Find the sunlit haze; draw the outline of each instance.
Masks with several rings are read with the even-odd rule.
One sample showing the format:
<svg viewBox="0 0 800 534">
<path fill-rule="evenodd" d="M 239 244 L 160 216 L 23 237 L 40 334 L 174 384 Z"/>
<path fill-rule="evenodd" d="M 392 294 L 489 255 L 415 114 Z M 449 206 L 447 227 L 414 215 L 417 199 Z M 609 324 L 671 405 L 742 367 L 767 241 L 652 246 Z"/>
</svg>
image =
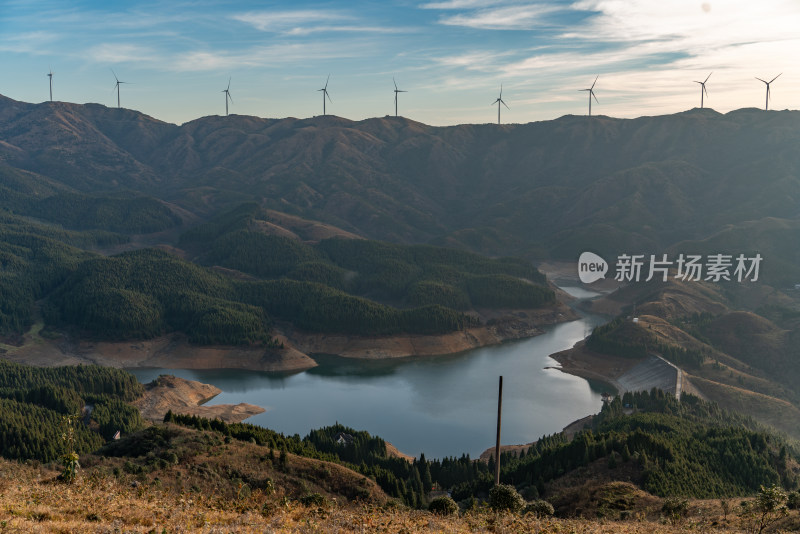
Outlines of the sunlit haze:
<svg viewBox="0 0 800 534">
<path fill-rule="evenodd" d="M 747 107 L 765 108 L 765 85 L 755 77 L 770 80 L 782 73 L 772 86 L 770 109 L 797 109 L 800 105 L 800 72 L 795 65 L 800 53 L 800 3 L 795 0 L 664 0 L 599 0 L 526 2 L 511 0 L 475 0 L 363 2 L 217 2 L 213 1 L 163 2 L 0 1 L 1 94 L 25 102 L 41 102 L 49 99 L 47 74 L 52 68 L 54 100 L 117 106 L 112 69 L 125 84 L 121 88 L 121 105 L 175 124 L 225 112 L 224 90 L 230 77 L 231 113 L 274 118 L 315 116 L 322 113 L 322 88 L 329 73 L 327 113 L 355 120 L 394 114 L 393 76 L 399 88 L 399 114 L 432 125 L 494 122 L 498 112 L 494 103 L 503 84 L 503 122 L 522 123 L 588 112 L 586 91 L 598 74 L 592 114 L 626 117 L 674 113 L 700 106 L 700 82 L 711 73 L 705 105 L 721 112 Z"/>
</svg>

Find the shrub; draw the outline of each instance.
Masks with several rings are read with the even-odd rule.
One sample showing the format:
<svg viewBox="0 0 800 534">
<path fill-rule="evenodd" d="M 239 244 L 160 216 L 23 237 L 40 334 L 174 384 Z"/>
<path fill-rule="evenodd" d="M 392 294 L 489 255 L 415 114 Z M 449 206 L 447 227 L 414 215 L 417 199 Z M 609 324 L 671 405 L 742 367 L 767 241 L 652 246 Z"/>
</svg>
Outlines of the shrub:
<svg viewBox="0 0 800 534">
<path fill-rule="evenodd" d="M 688 500 L 678 497 L 669 497 L 664 500 L 662 507 L 662 511 L 671 522 L 676 522 L 685 516 L 688 512 Z"/>
<path fill-rule="evenodd" d="M 547 501 L 539 499 L 532 502 L 526 505 L 523 510 L 523 514 L 532 514 L 538 518 L 550 517 L 550 516 L 554 515 L 554 507 Z"/>
<path fill-rule="evenodd" d="M 785 491 L 776 485 L 767 488 L 762 485 L 754 501 L 743 507 L 742 516 L 751 520 L 752 527 L 753 532 L 761 533 L 771 525 L 787 514 L 787 503 L 788 499 Z"/>
<path fill-rule="evenodd" d="M 327 503 L 325 497 L 318 493 L 313 493 L 304 496 L 299 499 L 302 504 L 309 507 L 314 506 L 318 507 L 323 506 Z"/>
<path fill-rule="evenodd" d="M 789 509 L 794 510 L 800 508 L 800 492 L 796 491 L 788 493 L 787 506 Z"/>
<path fill-rule="evenodd" d="M 497 484 L 490 490 L 489 497 L 489 504 L 494 510 L 501 511 L 509 511 L 515 513 L 520 511 L 523 507 L 525 503 L 523 498 L 517 491 L 514 486 L 505 484 Z"/>
<path fill-rule="evenodd" d="M 433 499 L 430 503 L 428 508 L 431 513 L 444 516 L 458 513 L 459 508 L 455 501 L 449 496 L 441 496 Z"/>
</svg>

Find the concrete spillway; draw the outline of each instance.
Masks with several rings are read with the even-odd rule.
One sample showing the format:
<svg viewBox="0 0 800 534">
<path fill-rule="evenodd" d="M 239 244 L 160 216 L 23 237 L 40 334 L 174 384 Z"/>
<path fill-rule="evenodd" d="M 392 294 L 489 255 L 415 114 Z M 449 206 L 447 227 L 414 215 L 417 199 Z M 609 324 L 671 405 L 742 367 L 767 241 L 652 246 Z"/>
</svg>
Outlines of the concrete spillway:
<svg viewBox="0 0 800 534">
<path fill-rule="evenodd" d="M 680 399 L 682 375 L 681 370 L 671 363 L 657 355 L 651 354 L 646 360 L 638 364 L 616 379 L 617 383 L 626 391 L 648 391 L 653 388 L 657 388 L 674 395 Z"/>
</svg>

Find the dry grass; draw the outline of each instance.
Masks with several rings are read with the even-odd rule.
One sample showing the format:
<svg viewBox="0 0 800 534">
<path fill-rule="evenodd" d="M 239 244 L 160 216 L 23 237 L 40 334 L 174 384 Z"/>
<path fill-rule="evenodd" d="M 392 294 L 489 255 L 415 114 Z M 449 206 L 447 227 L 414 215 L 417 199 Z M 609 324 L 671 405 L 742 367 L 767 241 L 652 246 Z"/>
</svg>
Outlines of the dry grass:
<svg viewBox="0 0 800 534">
<path fill-rule="evenodd" d="M 72 486 L 55 481 L 56 473 L 46 468 L 26 466 L 0 460 L 0 532 L 31 533 L 57 532 L 70 533 L 128 532 L 133 533 L 189 532 L 278 533 L 500 533 L 618 533 L 625 534 L 642 533 L 709 532 L 742 532 L 738 520 L 732 512 L 725 521 L 718 501 L 694 501 L 688 517 L 673 525 L 660 518 L 652 519 L 640 514 L 626 521 L 575 519 L 537 519 L 530 516 L 498 515 L 486 510 L 475 510 L 457 517 L 444 518 L 425 512 L 388 505 L 326 502 L 323 506 L 306 506 L 285 496 L 279 489 L 272 495 L 257 491 L 232 498 L 189 492 L 177 492 L 152 483 L 133 484 L 127 479 L 86 473 Z M 792 516 L 794 522 L 784 523 L 783 528 L 796 526 L 796 518 Z"/>
<path fill-rule="evenodd" d="M 749 415 L 760 422 L 787 433 L 795 438 L 800 437 L 796 423 L 800 420 L 800 409 L 787 401 L 743 388 L 698 377 L 690 378 L 702 392 L 711 400 L 728 410 Z"/>
</svg>

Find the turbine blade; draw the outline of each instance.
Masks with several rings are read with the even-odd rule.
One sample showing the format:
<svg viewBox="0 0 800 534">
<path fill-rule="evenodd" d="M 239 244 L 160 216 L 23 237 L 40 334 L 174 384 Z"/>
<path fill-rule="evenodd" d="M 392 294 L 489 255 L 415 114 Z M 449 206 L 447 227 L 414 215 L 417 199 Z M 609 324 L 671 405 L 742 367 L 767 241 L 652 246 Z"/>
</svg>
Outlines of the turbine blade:
<svg viewBox="0 0 800 534">
<path fill-rule="evenodd" d="M 710 77 L 713 73 L 713 70 L 707 77 L 703 83 L 707 82 Z"/>
<path fill-rule="evenodd" d="M 229 76 L 229 81 L 227 86 L 226 91 L 229 90 L 231 81 L 231 79 Z"/>
<path fill-rule="evenodd" d="M 508 109 L 510 109 L 507 105 L 503 100 L 500 100 L 501 103 Z"/>
<path fill-rule="evenodd" d="M 112 70 L 114 69 L 110 69 L 112 73 L 115 78 L 115 79 L 119 84 L 119 81 L 114 71 Z"/>
<path fill-rule="evenodd" d="M 772 82 L 767 82 L 764 80 L 760 78 L 756 77 L 757 80 L 761 81 L 766 84 L 768 85 L 768 84 Z"/>
<path fill-rule="evenodd" d="M 782 75 L 782 73 L 781 73 L 778 75 L 769 82 L 770 83 L 774 82 L 778 77 Z"/>
<path fill-rule="evenodd" d="M 599 103 L 598 99 L 597 99 L 595 94 L 591 90 L 590 95 L 594 98 L 597 103 Z"/>
<path fill-rule="evenodd" d="M 702 88 L 706 96 L 708 96 L 708 94 L 707 90 L 705 86 L 705 83 L 704 85 L 703 83 Z"/>
<path fill-rule="evenodd" d="M 327 96 L 328 100 L 332 103 L 332 100 L 329 95 L 327 91 L 324 92 L 325 96 Z"/>
<path fill-rule="evenodd" d="M 592 90 L 594 86 L 595 86 L 596 82 L 599 77 L 599 75 L 597 75 L 597 76 L 591 87 Z"/>
<path fill-rule="evenodd" d="M 502 102 L 502 83 L 500 89 L 500 93 L 499 97 L 501 100 Z"/>
<path fill-rule="evenodd" d="M 328 81 L 329 83 L 330 74 L 329 74 L 326 80 L 325 89 L 327 89 Z"/>
<path fill-rule="evenodd" d="M 393 81 L 395 88 L 396 92 L 398 89 L 398 88 L 395 80 L 393 76 Z"/>
</svg>

